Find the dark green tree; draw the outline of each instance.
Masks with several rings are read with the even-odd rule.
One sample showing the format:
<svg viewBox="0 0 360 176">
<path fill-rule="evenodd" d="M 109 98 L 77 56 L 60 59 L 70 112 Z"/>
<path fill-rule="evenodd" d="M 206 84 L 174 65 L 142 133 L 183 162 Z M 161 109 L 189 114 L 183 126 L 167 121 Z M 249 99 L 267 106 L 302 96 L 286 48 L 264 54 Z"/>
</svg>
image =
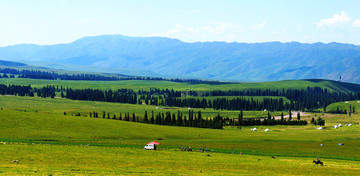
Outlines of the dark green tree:
<svg viewBox="0 0 360 176">
<path fill-rule="evenodd" d="M 297 115 L 297 120 L 300 120 L 301 118 L 300 112 L 298 112 Z"/>
<path fill-rule="evenodd" d="M 325 120 L 324 120 L 320 117 L 319 116 L 316 122 L 317 125 L 324 126 L 325 124 Z"/>
<path fill-rule="evenodd" d="M 310 123 L 316 125 L 316 122 L 314 117 L 312 117 Z"/>
<path fill-rule="evenodd" d="M 291 122 L 292 118 L 292 113 L 290 109 L 289 111 L 289 119 Z"/>
<path fill-rule="evenodd" d="M 144 123 L 148 123 L 148 115 L 147 111 L 145 111 L 144 118 Z"/>
</svg>

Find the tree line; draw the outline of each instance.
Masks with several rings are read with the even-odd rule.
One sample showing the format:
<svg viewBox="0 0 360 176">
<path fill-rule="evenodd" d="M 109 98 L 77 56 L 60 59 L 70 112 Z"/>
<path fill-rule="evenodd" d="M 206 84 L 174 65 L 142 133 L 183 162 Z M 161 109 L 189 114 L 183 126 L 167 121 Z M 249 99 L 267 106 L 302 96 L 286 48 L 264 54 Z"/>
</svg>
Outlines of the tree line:
<svg viewBox="0 0 360 176">
<path fill-rule="evenodd" d="M 188 82 L 192 83 L 201 82 L 207 82 L 202 80 L 196 79 L 170 79 L 158 77 L 151 77 L 131 76 L 119 74 L 108 75 L 90 74 L 59 74 L 54 72 L 35 70 L 31 70 L 23 69 L 25 70 L 20 70 L 9 68 L 0 68 L 0 73 L 3 73 L 2 75 L 0 74 L 0 78 L 16 78 L 15 75 L 18 75 L 17 78 L 26 78 L 37 79 L 58 80 L 56 79 L 65 80 L 77 80 L 100 81 L 106 81 L 129 80 L 156 80 L 160 81 L 183 82 Z"/>
<path fill-rule="evenodd" d="M 360 98 L 360 92 L 354 94 L 354 93 L 331 92 L 326 89 L 322 89 L 321 87 L 308 87 L 305 89 L 278 89 L 274 90 L 268 89 L 252 89 L 235 91 L 233 90 L 225 91 L 217 90 L 203 93 L 203 96 L 281 96 L 285 97 L 290 100 L 298 102 L 298 105 L 293 108 L 300 110 L 307 109 L 312 109 L 323 108 L 332 103 L 337 102 L 349 100 L 355 100 Z"/>
<path fill-rule="evenodd" d="M 98 118 L 129 121 L 134 122 L 153 124 L 159 125 L 176 126 L 191 127 L 204 128 L 219 129 L 223 129 L 224 118 L 218 114 L 213 118 L 203 118 L 200 111 L 194 114 L 193 110 L 189 110 L 188 116 L 183 116 L 182 112 L 178 111 L 177 114 L 169 112 L 170 111 L 165 112 L 161 112 L 155 113 L 152 110 L 150 115 L 146 110 L 142 119 L 134 113 L 130 114 L 131 113 L 123 113 L 125 114 L 119 113 L 118 117 L 116 114 L 111 115 L 111 114 L 104 111 L 99 116 L 99 113 L 95 111 L 89 113 L 89 117 Z M 78 112 L 75 116 L 82 116 Z M 63 115 L 68 115 L 65 111 Z M 88 115 L 83 114 L 84 117 Z"/>
<path fill-rule="evenodd" d="M 321 108 L 325 109 L 328 104 L 339 101 L 356 99 L 360 99 L 360 93 L 354 94 L 349 92 L 348 94 L 335 92 L 329 92 L 318 87 L 312 88 L 308 88 L 304 90 L 284 90 L 282 94 L 278 91 L 266 90 L 261 90 L 241 91 L 247 96 L 251 95 L 256 96 L 260 95 L 264 96 L 277 95 L 287 95 L 291 100 L 286 102 L 281 98 L 265 98 L 261 101 L 253 98 L 236 97 L 236 98 L 221 97 L 213 99 L 207 99 L 203 97 L 184 98 L 180 97 L 184 92 L 165 89 L 150 89 L 150 91 L 140 91 L 140 96 L 138 97 L 139 91 L 137 92 L 131 89 L 106 90 L 92 89 L 74 89 L 48 85 L 41 88 L 32 88 L 29 84 L 28 86 L 6 85 L 1 84 L 0 87 L 0 94 L 7 95 L 34 96 L 35 92 L 40 97 L 49 97 L 54 98 L 57 92 L 61 93 L 61 97 L 75 100 L 98 101 L 123 103 L 136 104 L 146 103 L 144 104 L 163 106 L 189 107 L 194 108 L 212 108 L 216 110 L 258 110 L 258 111 L 266 109 L 269 111 L 285 111 L 289 110 L 314 111 Z M 337 109 L 336 111 L 328 111 L 331 113 L 346 113 L 349 111 Z M 257 93 L 254 95 L 250 92 Z M 214 91 L 218 94 L 219 91 Z M 240 94 L 240 91 L 235 94 Z"/>
</svg>

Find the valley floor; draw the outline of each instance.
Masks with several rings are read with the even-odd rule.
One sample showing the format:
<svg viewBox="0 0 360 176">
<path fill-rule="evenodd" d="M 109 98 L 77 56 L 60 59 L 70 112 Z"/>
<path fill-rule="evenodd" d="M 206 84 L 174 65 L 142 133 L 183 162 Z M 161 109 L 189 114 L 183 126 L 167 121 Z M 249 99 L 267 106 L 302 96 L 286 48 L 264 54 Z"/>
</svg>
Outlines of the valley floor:
<svg viewBox="0 0 360 176">
<path fill-rule="evenodd" d="M 141 113 L 146 109 L 150 110 L 155 108 L 151 106 L 134 105 L 98 102 L 77 101 L 61 99 L 46 99 L 31 97 L 0 96 L 0 175 L 360 175 L 360 114 L 356 113 L 350 116 L 345 114 L 336 114 L 308 113 L 308 117 L 302 118 L 309 121 L 312 117 L 325 119 L 326 123 L 323 130 L 317 130 L 317 126 L 309 124 L 305 126 L 286 126 L 282 125 L 270 126 L 234 127 L 228 126 L 221 130 L 155 125 L 100 118 L 92 118 L 88 116 L 74 116 L 78 112 L 84 114 L 92 111 L 117 113 L 127 111 Z M 160 150 L 154 151 L 143 150 L 143 145 L 154 140 L 161 142 Z M 360 104 L 356 100 L 346 103 L 339 103 L 334 105 L 348 107 L 350 104 L 360 110 Z M 326 166 L 316 166 L 311 162 L 320 156 Z M 191 146 L 195 150 L 191 152 L 180 151 L 181 146 Z M 213 148 L 215 152 L 199 152 L 199 147 Z M 340 123 L 344 126 L 337 129 L 332 127 Z M 221 111 L 221 113 L 235 113 L 230 111 Z M 250 131 L 254 127 L 259 131 Z M 215 113 L 212 109 L 207 113 Z M 349 122 L 353 126 L 346 126 Z M 270 131 L 264 132 L 267 127 Z M 234 149 L 236 154 L 231 154 Z M 343 142 L 343 146 L 337 145 Z M 179 109 L 184 111 L 188 109 Z"/>
<path fill-rule="evenodd" d="M 154 151 L 148 151 L 143 149 L 115 147 L 79 146 L 54 145 L 34 144 L 12 143 L 1 144 L 0 151 L 3 155 L 0 159 L 0 174 L 5 175 L 112 175 L 315 175 L 357 175 L 360 171 L 360 162 L 331 159 L 323 159 L 325 166 L 315 166 L 311 161 L 315 158 L 301 157 L 276 157 L 264 156 L 216 153 L 206 152 L 193 152 L 165 149 Z"/>
</svg>

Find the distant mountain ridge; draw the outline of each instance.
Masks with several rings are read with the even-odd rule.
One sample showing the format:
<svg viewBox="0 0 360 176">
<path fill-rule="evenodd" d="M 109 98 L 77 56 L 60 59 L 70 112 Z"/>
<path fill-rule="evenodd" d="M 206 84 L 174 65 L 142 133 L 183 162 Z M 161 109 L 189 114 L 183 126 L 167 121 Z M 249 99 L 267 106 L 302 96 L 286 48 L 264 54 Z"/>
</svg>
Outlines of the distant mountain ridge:
<svg viewBox="0 0 360 176">
<path fill-rule="evenodd" d="M 160 37 L 130 37 L 119 35 L 105 35 L 103 36 L 85 37 L 68 44 L 48 45 L 21 44 L 0 48 L 0 60 L 20 61 L 25 63 L 56 68 L 85 71 L 93 71 L 118 73 L 130 75 L 151 76 L 161 76 L 185 78 L 196 78 L 235 81 L 270 81 L 300 79 L 326 79 L 337 80 L 341 77 L 343 81 L 360 83 L 360 46 L 348 44 L 334 43 L 325 44 L 321 43 L 306 44 L 297 42 L 283 43 L 277 42 L 255 43 L 198 42 L 194 43 L 188 43 L 175 39 Z"/>
</svg>

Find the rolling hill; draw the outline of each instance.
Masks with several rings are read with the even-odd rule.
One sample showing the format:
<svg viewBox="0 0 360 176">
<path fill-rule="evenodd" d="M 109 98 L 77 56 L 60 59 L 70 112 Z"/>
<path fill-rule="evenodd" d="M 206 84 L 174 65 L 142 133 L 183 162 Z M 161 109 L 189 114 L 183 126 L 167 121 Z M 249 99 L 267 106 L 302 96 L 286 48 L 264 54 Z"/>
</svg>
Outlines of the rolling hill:
<svg viewBox="0 0 360 176">
<path fill-rule="evenodd" d="M 238 81 L 271 81 L 295 79 L 325 79 L 338 80 L 341 75 L 343 81 L 360 83 L 360 61 L 360 46 L 348 44 L 334 43 L 325 44 L 321 43 L 306 44 L 297 42 L 283 43 L 277 42 L 255 43 L 198 42 L 194 43 L 187 43 L 179 40 L 159 37 L 130 37 L 119 35 L 106 35 L 102 36 L 85 37 L 68 44 L 48 45 L 22 44 L 0 48 L 0 60 L 20 61 L 37 65 L 71 70 L 107 72 L 146 76 L 160 76 L 186 78 L 195 78 Z"/>
</svg>

